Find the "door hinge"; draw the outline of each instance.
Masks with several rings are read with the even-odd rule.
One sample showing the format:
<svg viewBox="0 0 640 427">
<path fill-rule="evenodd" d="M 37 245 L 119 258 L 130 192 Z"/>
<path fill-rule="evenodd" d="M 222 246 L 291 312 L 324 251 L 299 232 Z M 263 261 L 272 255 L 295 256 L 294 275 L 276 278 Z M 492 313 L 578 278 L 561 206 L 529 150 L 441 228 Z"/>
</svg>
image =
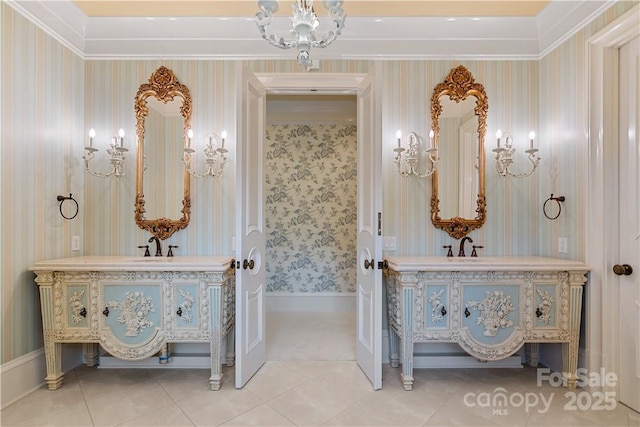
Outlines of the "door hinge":
<svg viewBox="0 0 640 427">
<path fill-rule="evenodd" d="M 382 216 L 381 212 L 378 212 L 378 236 L 382 236 Z"/>
<path fill-rule="evenodd" d="M 388 269 L 388 262 L 385 260 L 378 262 L 378 269 Z"/>
</svg>

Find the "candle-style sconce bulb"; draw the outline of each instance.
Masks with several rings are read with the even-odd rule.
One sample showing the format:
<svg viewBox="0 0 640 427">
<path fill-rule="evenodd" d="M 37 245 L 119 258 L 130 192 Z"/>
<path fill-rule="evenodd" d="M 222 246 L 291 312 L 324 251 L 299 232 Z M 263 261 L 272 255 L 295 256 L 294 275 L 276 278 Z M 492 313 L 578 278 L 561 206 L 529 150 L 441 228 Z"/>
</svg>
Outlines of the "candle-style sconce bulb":
<svg viewBox="0 0 640 427">
<path fill-rule="evenodd" d="M 184 157 L 183 162 L 188 173 L 195 177 L 200 177 L 211 176 L 217 178 L 222 174 L 227 158 L 225 154 L 227 150 L 223 148 L 226 135 L 224 130 L 222 134 L 222 144 L 217 148 L 218 136 L 213 133 L 207 134 L 206 144 L 204 150 L 204 156 L 205 172 L 199 174 L 196 170 L 196 167 L 192 165 L 192 155 L 197 151 L 190 146 L 194 133 L 190 129 L 188 132 L 188 146 L 184 150 Z"/>
<path fill-rule="evenodd" d="M 541 159 L 537 155 L 538 149 L 534 148 L 535 131 L 531 131 L 529 134 L 529 149 L 524 150 L 527 155 L 528 160 L 531 162 L 531 168 L 529 171 L 522 173 L 515 173 L 510 170 L 516 150 L 513 146 L 513 137 L 507 132 L 503 133 L 500 129 L 496 133 L 497 145 L 493 152 L 496 153 L 495 159 L 497 173 L 502 177 L 511 176 L 517 178 L 523 178 L 531 175 L 536 169 Z M 504 135 L 505 146 L 501 147 L 501 140 Z"/>
<path fill-rule="evenodd" d="M 89 145 L 85 147 L 85 155 L 82 157 L 85 162 L 85 170 L 90 174 L 97 177 L 104 178 L 111 176 L 119 177 L 125 175 L 124 166 L 125 154 L 128 150 L 126 148 L 122 147 L 124 135 L 124 130 L 121 128 L 118 133 L 113 135 L 109 147 L 106 149 L 112 169 L 108 173 L 103 173 L 92 170 L 90 166 L 91 161 L 94 159 L 95 155 L 99 150 L 93 146 L 93 141 L 96 136 L 96 132 L 94 128 L 89 129 Z"/>
<path fill-rule="evenodd" d="M 399 129 L 396 133 L 398 147 L 393 150 L 396 154 L 394 160 L 399 174 L 403 177 L 407 177 L 413 174 L 421 178 L 425 178 L 432 175 L 435 171 L 439 160 L 437 148 L 433 148 L 433 141 L 434 133 L 432 129 L 429 134 L 430 146 L 424 152 L 427 163 L 424 168 L 419 167 L 421 156 L 419 148 L 419 138 L 415 132 L 410 132 L 407 138 L 407 148 L 402 147 L 402 134 Z M 419 168 L 425 171 L 419 173 Z"/>
</svg>

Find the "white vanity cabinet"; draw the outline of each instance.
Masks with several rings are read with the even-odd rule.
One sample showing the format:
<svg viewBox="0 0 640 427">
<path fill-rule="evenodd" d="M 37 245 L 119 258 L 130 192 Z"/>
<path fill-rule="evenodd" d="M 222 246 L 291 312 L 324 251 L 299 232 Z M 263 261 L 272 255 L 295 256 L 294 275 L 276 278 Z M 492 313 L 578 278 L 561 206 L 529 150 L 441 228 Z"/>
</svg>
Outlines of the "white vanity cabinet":
<svg viewBox="0 0 640 427">
<path fill-rule="evenodd" d="M 211 366 L 210 386 L 212 390 L 219 390 L 222 378 L 221 360 L 224 356 L 228 365 L 234 364 L 233 337 L 232 331 L 235 317 L 235 271 L 230 257 L 185 257 L 159 258 L 89 256 L 39 262 L 32 267 L 40 291 L 47 369 L 46 381 L 50 389 L 57 389 L 62 385 L 63 375 L 61 368 L 61 344 L 66 343 L 84 343 L 87 365 L 92 366 L 98 363 L 98 344 L 111 355 L 124 360 L 139 360 L 158 355 L 160 364 L 170 362 L 166 344 L 184 342 L 206 342 L 210 344 Z"/>
<path fill-rule="evenodd" d="M 482 361 L 499 360 L 511 356 L 526 342 L 528 363 L 537 367 L 539 343 L 555 342 L 563 344 L 563 372 L 569 388 L 575 388 L 583 288 L 588 270 L 584 263 L 541 257 L 493 257 L 471 258 L 421 257 L 387 257 L 386 281 L 390 338 L 390 356 L 392 367 L 402 366 L 402 379 L 405 390 L 411 390 L 413 383 L 413 343 L 456 343 L 469 354 Z"/>
</svg>

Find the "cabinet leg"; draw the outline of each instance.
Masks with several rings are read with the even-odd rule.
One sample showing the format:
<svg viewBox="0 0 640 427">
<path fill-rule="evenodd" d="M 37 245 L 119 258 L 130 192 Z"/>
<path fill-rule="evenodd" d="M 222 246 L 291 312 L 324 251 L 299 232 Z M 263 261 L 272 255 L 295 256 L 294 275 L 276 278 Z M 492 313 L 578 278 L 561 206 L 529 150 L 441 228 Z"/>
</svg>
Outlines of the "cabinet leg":
<svg viewBox="0 0 640 427">
<path fill-rule="evenodd" d="M 56 343 L 50 340 L 45 340 L 45 352 L 47 375 L 44 379 L 50 390 L 56 390 L 62 386 L 64 375 L 61 368 L 61 350 L 62 346 L 60 343 Z"/>
<path fill-rule="evenodd" d="M 226 366 L 233 367 L 235 362 L 235 332 L 234 328 L 230 328 L 227 334 L 227 342 L 226 349 L 227 347 L 226 362 Z"/>
<path fill-rule="evenodd" d="M 412 376 L 407 376 L 403 373 L 402 372 L 401 376 L 403 387 L 405 391 L 411 391 L 413 387 L 413 384 L 414 380 Z"/>
<path fill-rule="evenodd" d="M 571 284 L 570 289 L 570 305 L 571 309 L 569 315 L 569 330 L 570 338 L 568 343 L 563 343 L 562 347 L 563 359 L 563 375 L 567 389 L 576 389 L 579 342 L 582 297 L 583 291 L 583 285 L 586 280 L 583 274 L 572 274 L 570 280 Z"/>
<path fill-rule="evenodd" d="M 525 346 L 527 364 L 532 367 L 538 367 L 539 359 L 539 343 L 530 343 Z"/>
<path fill-rule="evenodd" d="M 212 375 L 209 380 L 210 384 L 210 390 L 213 391 L 219 391 L 221 387 L 223 374 L 218 374 L 220 375 Z"/>
<path fill-rule="evenodd" d="M 389 336 L 390 344 L 390 363 L 392 368 L 399 368 L 399 340 L 397 332 L 394 328 L 390 328 Z"/>
<path fill-rule="evenodd" d="M 401 377 L 404 390 L 412 390 L 413 384 L 413 313 L 414 291 L 412 287 L 403 288 L 402 299 L 402 319 L 403 323 L 401 341 L 401 348 L 402 372 Z"/>
<path fill-rule="evenodd" d="M 99 365 L 99 359 L 98 344 L 94 343 L 84 343 L 83 346 L 86 364 L 87 367 L 93 367 Z"/>
<path fill-rule="evenodd" d="M 575 389 L 577 381 L 577 364 L 578 360 L 577 343 L 575 346 L 575 352 L 573 349 L 573 343 L 562 343 L 563 363 L 563 376 L 565 384 L 568 389 Z"/>
</svg>

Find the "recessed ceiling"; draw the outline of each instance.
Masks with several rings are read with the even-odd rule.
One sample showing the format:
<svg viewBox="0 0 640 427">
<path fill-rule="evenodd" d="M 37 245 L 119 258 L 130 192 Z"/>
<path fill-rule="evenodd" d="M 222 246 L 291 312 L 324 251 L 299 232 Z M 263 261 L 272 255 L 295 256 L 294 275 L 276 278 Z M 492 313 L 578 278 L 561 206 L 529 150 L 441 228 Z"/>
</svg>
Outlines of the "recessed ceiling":
<svg viewBox="0 0 640 427">
<path fill-rule="evenodd" d="M 537 60 L 547 54 L 612 5 L 616 0 L 486 1 L 439 0 L 411 1 L 367 0 L 345 0 L 343 5 L 347 17 L 344 30 L 334 43 L 323 49 L 313 48 L 310 55 L 314 61 L 331 60 L 452 60 Z M 259 10 L 256 0 L 191 0 L 187 1 L 165 0 L 4 0 L 8 4 L 84 59 L 153 59 L 286 60 L 295 62 L 297 52 L 273 47 L 263 40 L 256 25 L 255 13 Z M 291 26 L 288 0 L 282 0 L 279 15 L 273 18 L 272 31 L 279 37 L 287 37 Z M 325 34 L 330 28 L 325 8 L 317 0 L 315 8 L 321 23 L 317 31 Z"/>
</svg>

